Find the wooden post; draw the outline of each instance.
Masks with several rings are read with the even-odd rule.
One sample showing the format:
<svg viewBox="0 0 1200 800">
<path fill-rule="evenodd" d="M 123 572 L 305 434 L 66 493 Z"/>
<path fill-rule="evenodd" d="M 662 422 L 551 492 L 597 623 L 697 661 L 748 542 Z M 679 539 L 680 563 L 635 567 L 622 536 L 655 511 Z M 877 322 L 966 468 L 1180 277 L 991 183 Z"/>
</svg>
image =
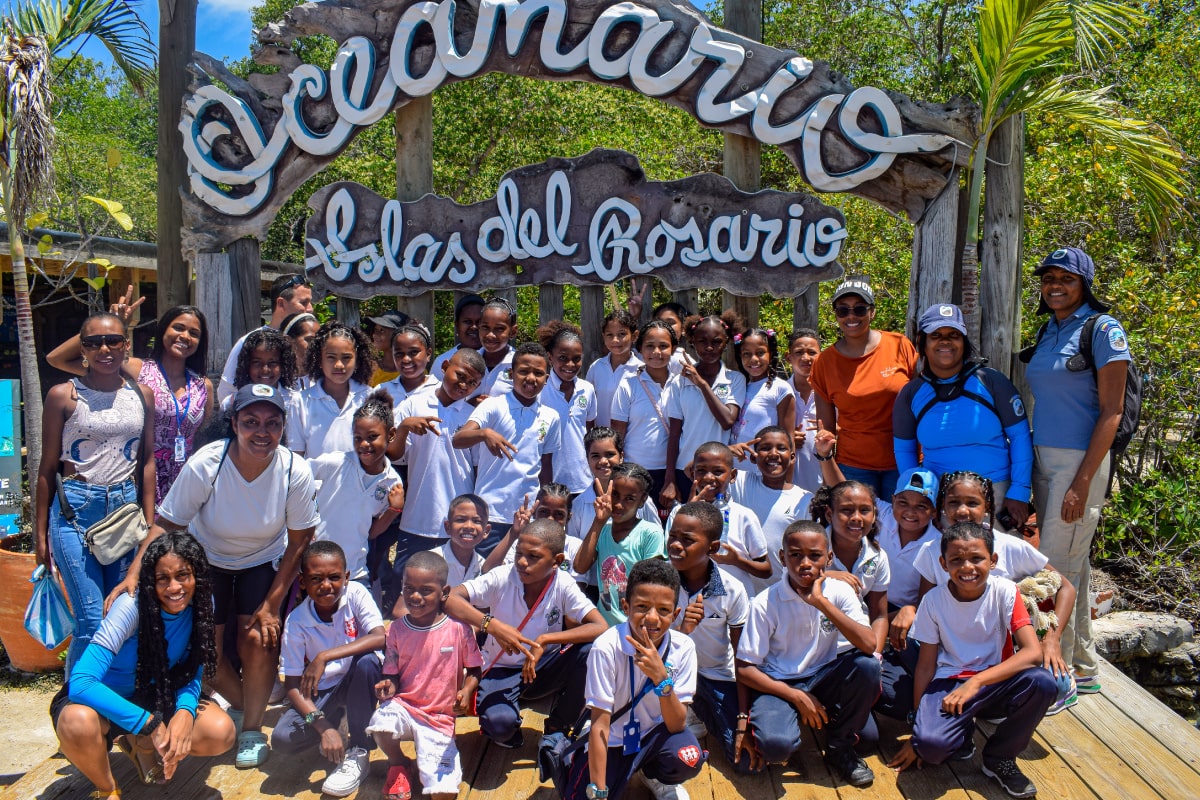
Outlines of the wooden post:
<svg viewBox="0 0 1200 800">
<path fill-rule="evenodd" d="M 682 290 L 673 292 L 673 301 L 682 305 L 688 310 L 689 314 L 694 314 L 698 313 L 698 290 L 692 289 L 688 290 Z"/>
<path fill-rule="evenodd" d="M 553 320 L 561 320 L 563 316 L 564 304 L 563 286 L 559 284 L 542 284 L 539 288 L 539 321 L 543 326 Z M 584 330 L 586 336 L 586 327 Z"/>
<path fill-rule="evenodd" d="M 581 286 L 580 290 L 581 316 L 580 322 L 583 333 L 584 345 L 584 363 L 589 364 L 603 354 L 601 327 L 605 312 L 605 292 L 603 286 Z"/>
<path fill-rule="evenodd" d="M 336 297 L 336 315 L 337 319 L 352 328 L 359 328 L 361 325 L 361 306 L 360 301 L 350 298 Z"/>
<path fill-rule="evenodd" d="M 157 173 L 157 308 L 161 311 L 189 301 L 189 266 L 183 257 L 181 245 L 182 203 L 180 192 L 187 180 L 187 168 L 182 139 L 178 127 L 189 82 L 187 68 L 195 48 L 197 0 L 163 0 L 159 4 L 158 130 L 157 135 L 158 168 Z M 256 284 L 254 298 L 261 296 Z"/>
<path fill-rule="evenodd" d="M 234 342 L 250 330 L 262 325 L 261 290 L 261 266 L 259 242 L 253 238 L 236 240 L 224 253 L 200 252 L 196 267 L 203 279 L 196 282 L 196 304 L 205 315 L 209 329 L 208 371 L 211 376 L 221 372 Z"/>
<path fill-rule="evenodd" d="M 793 325 L 793 331 L 803 328 L 810 328 L 818 331 L 819 312 L 818 308 L 819 296 L 819 284 L 811 284 L 804 292 L 794 298 Z M 784 337 L 781 348 L 786 345 L 786 337 Z"/>
<path fill-rule="evenodd" d="M 433 191 L 432 144 L 432 96 L 414 98 L 395 112 L 396 183 L 396 198 L 401 201 L 414 201 Z M 434 294 L 430 291 L 414 297 L 397 297 L 397 309 L 422 322 L 430 331 L 434 332 Z"/>
<path fill-rule="evenodd" d="M 985 182 L 983 236 L 981 259 L 981 330 L 979 350 L 993 368 L 1011 376 L 1019 341 L 1019 328 L 1012 323 L 1019 309 L 1019 294 L 1023 224 L 1023 155 L 1024 135 L 1023 114 L 1006 120 L 993 134 L 989 143 Z"/>
<path fill-rule="evenodd" d="M 959 215 L 958 173 L 956 169 L 945 190 L 930 206 L 915 227 L 906 332 L 910 338 L 915 335 L 916 323 L 923 310 L 934 302 L 953 302 L 956 258 L 961 249 L 956 249 Z"/>
</svg>

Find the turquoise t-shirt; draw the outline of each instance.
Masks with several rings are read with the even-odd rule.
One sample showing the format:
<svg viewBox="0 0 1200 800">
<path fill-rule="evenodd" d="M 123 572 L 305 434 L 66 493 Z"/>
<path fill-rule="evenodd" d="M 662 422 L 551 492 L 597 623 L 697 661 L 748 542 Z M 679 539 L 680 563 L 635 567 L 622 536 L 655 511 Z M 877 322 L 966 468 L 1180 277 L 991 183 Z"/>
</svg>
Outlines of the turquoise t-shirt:
<svg viewBox="0 0 1200 800">
<path fill-rule="evenodd" d="M 627 621 L 621 609 L 621 600 L 624 596 L 629 570 L 639 561 L 650 558 L 666 558 L 666 540 L 664 532 L 659 526 L 641 519 L 621 542 L 614 542 L 611 519 L 601 531 L 597 545 L 597 556 L 594 568 L 599 589 L 599 611 L 611 626 Z"/>
</svg>

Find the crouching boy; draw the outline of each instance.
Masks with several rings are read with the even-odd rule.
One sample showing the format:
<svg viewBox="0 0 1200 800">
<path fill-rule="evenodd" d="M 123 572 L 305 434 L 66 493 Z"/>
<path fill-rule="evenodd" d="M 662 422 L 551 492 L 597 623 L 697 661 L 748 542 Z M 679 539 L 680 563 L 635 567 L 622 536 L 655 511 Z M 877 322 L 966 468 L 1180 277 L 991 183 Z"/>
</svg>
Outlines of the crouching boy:
<svg viewBox="0 0 1200 800">
<path fill-rule="evenodd" d="M 641 769 L 644 782 L 658 800 L 689 800 L 681 784 L 698 774 L 707 755 L 686 725 L 687 711 L 695 690 L 697 677 L 695 647 L 690 638 L 669 629 L 680 612 L 677 602 L 680 582 L 677 570 L 661 558 L 636 562 L 628 575 L 622 607 L 626 621 L 606 631 L 594 643 L 587 663 L 586 702 L 591 711 L 591 727 L 586 751 L 577 751 L 573 759 L 564 800 L 618 800 L 635 773 Z"/>
</svg>

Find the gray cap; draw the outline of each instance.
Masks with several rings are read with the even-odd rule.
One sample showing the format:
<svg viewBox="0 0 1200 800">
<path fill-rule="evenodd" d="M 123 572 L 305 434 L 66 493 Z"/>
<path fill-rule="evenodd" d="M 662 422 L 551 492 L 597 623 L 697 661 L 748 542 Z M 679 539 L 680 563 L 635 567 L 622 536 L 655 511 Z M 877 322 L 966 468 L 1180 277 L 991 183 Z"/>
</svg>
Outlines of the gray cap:
<svg viewBox="0 0 1200 800">
<path fill-rule="evenodd" d="M 234 414 L 249 406 L 261 402 L 270 403 L 280 410 L 286 417 L 287 410 L 286 403 L 279 389 L 265 384 L 247 384 L 238 389 L 233 398 L 231 409 Z"/>
</svg>

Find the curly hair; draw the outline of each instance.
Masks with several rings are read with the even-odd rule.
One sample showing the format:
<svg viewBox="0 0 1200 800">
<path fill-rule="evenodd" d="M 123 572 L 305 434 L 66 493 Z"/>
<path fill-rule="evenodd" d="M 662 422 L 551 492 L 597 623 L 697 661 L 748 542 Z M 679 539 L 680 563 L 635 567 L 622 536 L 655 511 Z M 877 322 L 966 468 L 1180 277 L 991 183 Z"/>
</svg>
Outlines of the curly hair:
<svg viewBox="0 0 1200 800">
<path fill-rule="evenodd" d="M 944 504 L 951 486 L 955 486 L 961 483 L 969 483 L 973 482 L 979 485 L 984 499 L 986 520 L 989 527 L 994 528 L 995 524 L 994 514 L 995 510 L 995 499 L 993 482 L 988 478 L 975 472 L 967 470 L 962 470 L 946 473 L 940 477 L 935 507 L 939 517 L 944 516 Z"/>
<path fill-rule="evenodd" d="M 563 343 L 577 342 L 582 346 L 583 342 L 581 330 L 574 324 L 560 320 L 553 320 L 544 325 L 538 327 L 535 334 L 535 338 L 549 353 L 553 353 L 556 347 Z"/>
<path fill-rule="evenodd" d="M 373 345 L 365 333 L 340 321 L 334 320 L 322 325 L 310 344 L 304 373 L 315 383 L 322 381 L 324 377 L 322 366 L 323 353 L 326 342 L 333 337 L 345 339 L 353 344 L 355 351 L 355 365 L 351 379 L 366 385 L 374 371 L 376 362 Z"/>
<path fill-rule="evenodd" d="M 622 327 L 628 330 L 632 334 L 636 335 L 638 331 L 638 321 L 627 311 L 623 309 L 617 309 L 608 313 L 603 319 L 601 327 L 601 334 L 608 325 L 608 324 L 615 321 Z"/>
<path fill-rule="evenodd" d="M 767 372 L 766 387 L 771 387 L 776 376 L 785 374 L 779 355 L 778 337 L 775 330 L 757 327 L 747 329 L 733 337 L 735 360 L 738 368 L 749 380 L 752 378 L 742 362 L 742 348 L 747 339 L 757 336 L 763 338 L 767 345 L 769 362 Z"/>
<path fill-rule="evenodd" d="M 832 486 L 826 485 L 821 486 L 814 495 L 810 503 L 810 513 L 813 520 L 830 529 L 831 533 L 834 514 L 834 506 L 841 497 L 852 490 L 862 490 L 868 492 L 873 510 L 877 499 L 874 489 L 869 485 L 853 480 L 845 480 Z M 867 540 L 874 546 L 879 529 L 878 514 L 877 509 L 873 514 L 873 523 L 866 535 Z"/>
<path fill-rule="evenodd" d="M 279 386 L 294 390 L 298 376 L 294 350 L 290 341 L 285 335 L 272 328 L 260 328 L 247 335 L 239 354 L 235 372 L 234 385 L 239 388 L 252 382 L 249 375 L 249 365 L 255 351 L 261 348 L 278 353 L 280 360 L 280 371 Z"/>
<path fill-rule="evenodd" d="M 138 585 L 138 611 L 139 619 L 134 699 L 136 703 L 159 714 L 163 720 L 169 720 L 176 710 L 176 693 L 194 678 L 198 669 L 203 667 L 204 678 L 212 680 L 217 668 L 216 633 L 213 606 L 213 590 L 209 564 L 202 545 L 187 531 L 167 531 L 151 542 L 143 556 Z M 191 568 L 194 579 L 194 590 L 191 603 L 192 619 L 190 642 L 184 656 L 173 666 L 168 663 L 168 650 L 161 608 L 156 587 L 156 565 L 167 554 L 175 554 Z"/>
<path fill-rule="evenodd" d="M 787 347 L 789 351 L 798 339 L 810 338 L 816 341 L 820 344 L 820 338 L 818 333 L 815 329 L 809 328 L 797 328 L 788 336 L 787 343 Z"/>
<path fill-rule="evenodd" d="M 394 401 L 392 396 L 384 387 L 378 387 L 369 393 L 363 404 L 355 412 L 353 416 L 353 422 L 369 417 L 375 418 L 383 424 L 385 431 L 391 431 L 394 427 Z"/>
<path fill-rule="evenodd" d="M 150 353 L 150 359 L 160 363 L 163 355 L 163 343 L 164 337 L 170 326 L 178 317 L 185 315 L 193 315 L 199 323 L 200 335 L 198 339 L 196 349 L 185 361 L 185 368 L 203 377 L 207 371 L 208 331 L 206 317 L 198 307 L 190 305 L 178 305 L 169 309 L 160 317 L 156 331 L 154 343 Z"/>
<path fill-rule="evenodd" d="M 622 434 L 611 427 L 603 426 L 594 426 L 585 433 L 584 442 L 585 454 L 589 453 L 591 445 L 599 441 L 612 440 L 617 451 L 623 458 L 624 450 L 624 438 Z"/>
</svg>

